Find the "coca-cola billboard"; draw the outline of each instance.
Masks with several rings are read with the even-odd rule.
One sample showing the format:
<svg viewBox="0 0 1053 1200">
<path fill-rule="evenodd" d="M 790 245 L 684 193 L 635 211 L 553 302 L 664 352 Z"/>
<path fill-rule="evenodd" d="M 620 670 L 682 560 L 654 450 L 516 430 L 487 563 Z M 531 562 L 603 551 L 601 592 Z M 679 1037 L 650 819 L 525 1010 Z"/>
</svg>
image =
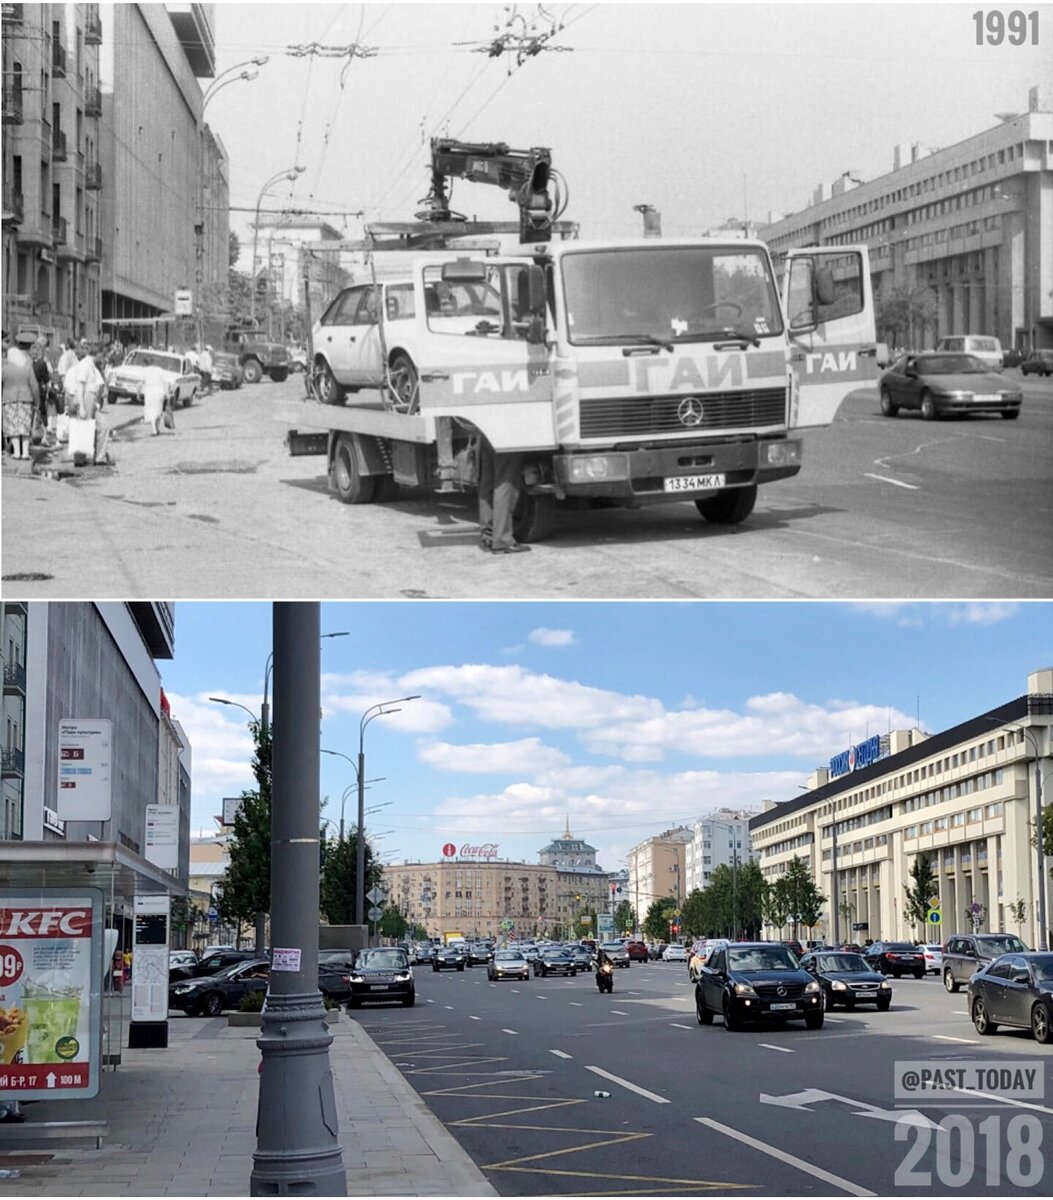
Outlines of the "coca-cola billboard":
<svg viewBox="0 0 1053 1200">
<path fill-rule="evenodd" d="M 453 842 L 444 844 L 442 851 L 444 857 L 450 858 L 457 857 L 486 860 L 497 859 L 499 843 L 487 843 L 475 846 L 465 843 L 458 849 Z"/>
</svg>

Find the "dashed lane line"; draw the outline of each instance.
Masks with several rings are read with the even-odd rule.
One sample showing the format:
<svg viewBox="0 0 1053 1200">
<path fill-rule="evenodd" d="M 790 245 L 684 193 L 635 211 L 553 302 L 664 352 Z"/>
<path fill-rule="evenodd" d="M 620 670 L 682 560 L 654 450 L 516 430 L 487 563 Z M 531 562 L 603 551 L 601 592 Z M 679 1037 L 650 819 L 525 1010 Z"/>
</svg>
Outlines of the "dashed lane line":
<svg viewBox="0 0 1053 1200">
<path fill-rule="evenodd" d="M 502 1028 L 501 1031 L 507 1034 L 518 1036 L 518 1031 L 506 1028 Z"/>
<path fill-rule="evenodd" d="M 911 490 L 920 490 L 919 486 L 902 481 L 889 476 L 885 476 L 864 472 L 864 477 L 885 483 L 889 483 L 901 488 Z"/>
<path fill-rule="evenodd" d="M 824 1182 L 839 1188 L 851 1195 L 869 1197 L 875 1196 L 875 1193 L 778 1148 L 771 1146 L 735 1129 L 707 1117 L 695 1117 L 698 1123 L 719 1132 L 774 1158 L 807 1173 Z"/>
<path fill-rule="evenodd" d="M 570 1006 L 583 1007 L 582 1003 L 578 1002 L 570 1002 Z"/>
<path fill-rule="evenodd" d="M 979 1044 L 978 1039 L 971 1039 L 947 1035 L 931 1035 L 936 1040 L 943 1040 L 965 1044 Z"/>
<path fill-rule="evenodd" d="M 674 1027 L 686 1030 L 691 1030 L 692 1027 L 688 1025 L 672 1022 L 674 1023 L 670 1023 L 671 1027 Z"/>
<path fill-rule="evenodd" d="M 597 1066 L 587 1065 L 585 1069 L 659 1104 L 668 1104 L 669 1100 L 623 1078 L 613 1074 Z"/>
<path fill-rule="evenodd" d="M 608 1010 L 614 1015 L 629 1015 L 628 1013 L 621 1010 L 615 1010 L 611 1009 L 613 1010 Z"/>
<path fill-rule="evenodd" d="M 468 1019 L 477 1021 L 481 1020 L 481 1018 L 477 1016 L 473 1015 L 469 1015 Z"/>
<path fill-rule="evenodd" d="M 763 1043 L 757 1043 L 761 1047 L 780 1052 L 789 1053 L 794 1053 L 795 1051 L 789 1048 L 773 1044 Z"/>
<path fill-rule="evenodd" d="M 570 1059 L 573 1057 L 571 1055 L 556 1049 L 550 1049 L 548 1052 L 562 1059 Z"/>
</svg>

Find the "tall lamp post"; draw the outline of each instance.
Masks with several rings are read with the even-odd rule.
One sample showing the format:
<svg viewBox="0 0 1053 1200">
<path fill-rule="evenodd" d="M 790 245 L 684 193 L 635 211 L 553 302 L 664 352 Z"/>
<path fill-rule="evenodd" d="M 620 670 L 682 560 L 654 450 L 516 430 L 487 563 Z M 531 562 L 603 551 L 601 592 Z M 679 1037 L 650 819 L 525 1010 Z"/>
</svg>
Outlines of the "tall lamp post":
<svg viewBox="0 0 1053 1200">
<path fill-rule="evenodd" d="M 400 710 L 391 706 L 419 699 L 421 695 L 413 695 L 386 702 L 382 702 L 371 706 L 364 711 L 360 719 L 360 732 L 357 771 L 358 791 L 358 836 L 356 848 L 356 924 L 362 926 L 365 922 L 365 806 L 364 801 L 365 773 L 364 737 L 366 728 L 370 722 L 380 716 L 389 715 Z"/>
<path fill-rule="evenodd" d="M 297 166 L 277 173 L 265 182 L 261 188 L 256 202 L 252 258 L 252 284 L 250 298 L 250 312 L 251 320 L 255 323 L 256 307 L 256 283 L 258 240 L 260 209 L 264 195 L 275 184 L 284 180 L 294 182 L 306 169 L 302 166 Z"/>
<path fill-rule="evenodd" d="M 357 775 L 358 769 L 354 760 L 349 756 L 341 752 L 322 748 L 320 752 L 333 756 L 341 757 L 350 764 L 356 773 L 356 784 L 348 786 L 342 794 L 339 827 L 339 838 L 343 842 L 345 830 L 345 804 L 348 795 L 353 788 L 357 788 Z M 366 786 L 376 782 L 385 781 L 387 777 L 376 777 L 366 781 Z M 385 806 L 381 805 L 376 808 Z"/>
</svg>

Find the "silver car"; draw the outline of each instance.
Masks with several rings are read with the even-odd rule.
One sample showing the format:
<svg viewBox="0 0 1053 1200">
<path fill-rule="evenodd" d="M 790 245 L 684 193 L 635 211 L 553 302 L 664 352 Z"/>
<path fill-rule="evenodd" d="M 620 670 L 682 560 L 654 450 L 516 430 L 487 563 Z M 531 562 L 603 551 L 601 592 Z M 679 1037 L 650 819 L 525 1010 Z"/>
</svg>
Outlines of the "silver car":
<svg viewBox="0 0 1053 1200">
<path fill-rule="evenodd" d="M 525 980 L 529 979 L 529 966 L 527 960 L 519 950 L 496 950 L 487 963 L 487 971 L 488 979 L 495 982 L 507 977 Z"/>
</svg>

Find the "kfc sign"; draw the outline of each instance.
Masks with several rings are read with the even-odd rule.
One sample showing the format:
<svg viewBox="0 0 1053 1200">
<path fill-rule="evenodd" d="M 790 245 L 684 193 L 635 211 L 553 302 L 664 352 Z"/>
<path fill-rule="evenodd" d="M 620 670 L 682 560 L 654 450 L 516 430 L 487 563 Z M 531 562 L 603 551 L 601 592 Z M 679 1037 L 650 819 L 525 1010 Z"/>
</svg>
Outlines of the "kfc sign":
<svg viewBox="0 0 1053 1200">
<path fill-rule="evenodd" d="M 92 932 L 92 910 L 88 907 L 67 909 L 18 909 L 0 908 L 0 936 L 7 938 L 55 938 L 90 937 Z"/>
<path fill-rule="evenodd" d="M 448 843 L 443 846 L 443 855 L 449 859 L 456 856 L 488 860 L 497 858 L 498 848 L 498 843 L 488 843 L 477 846 L 467 844 L 461 845 L 459 852 L 453 843 Z"/>
</svg>

